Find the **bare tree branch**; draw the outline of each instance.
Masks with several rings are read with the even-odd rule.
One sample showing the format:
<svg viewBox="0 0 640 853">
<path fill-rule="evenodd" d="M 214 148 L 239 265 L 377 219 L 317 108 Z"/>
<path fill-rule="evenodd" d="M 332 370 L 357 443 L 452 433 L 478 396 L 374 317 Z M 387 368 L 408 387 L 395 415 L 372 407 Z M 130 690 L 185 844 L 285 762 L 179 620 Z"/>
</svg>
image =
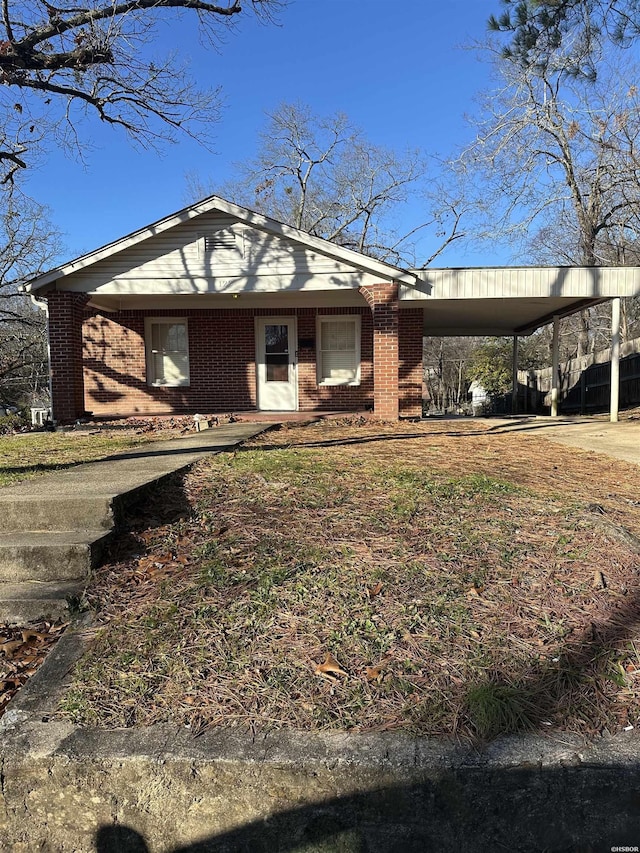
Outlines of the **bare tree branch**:
<svg viewBox="0 0 640 853">
<path fill-rule="evenodd" d="M 452 242 L 462 236 L 458 228 L 464 206 L 458 201 L 459 210 L 452 212 L 442 192 L 437 199 L 429 196 L 426 159 L 419 151 L 408 151 L 402 154 L 372 144 L 341 113 L 327 118 L 314 116 L 306 105 L 282 104 L 269 118 L 266 130 L 261 136 L 258 154 L 254 160 L 237 167 L 239 177 L 222 188 L 201 181 L 199 176 L 190 180 L 190 194 L 194 197 L 220 192 L 264 213 L 315 235 L 391 263 L 415 265 L 416 247 L 411 238 L 430 229 L 438 232 L 431 238 L 441 240 L 441 230 L 453 217 L 453 233 L 431 255 L 431 261 Z M 429 215 L 406 232 L 399 233 L 394 221 L 409 202 L 426 210 Z"/>
<path fill-rule="evenodd" d="M 151 58 L 146 46 L 153 43 L 155 20 L 184 12 L 192 13 L 200 31 L 215 47 L 222 35 L 244 12 L 239 0 L 211 3 L 206 0 L 126 0 L 122 2 L 102 1 L 65 7 L 55 6 L 45 0 L 2 0 L 2 15 L 5 37 L 0 43 L 0 183 L 11 183 L 18 172 L 45 155 L 42 140 L 65 147 L 76 142 L 66 134 L 65 126 L 77 124 L 87 110 L 108 124 L 121 127 L 142 145 L 153 145 L 157 140 L 174 138 L 174 133 L 185 131 L 207 144 L 220 106 L 219 91 L 200 91 L 173 57 L 160 62 Z M 269 19 L 286 0 L 250 0 L 246 5 L 257 15 Z"/>
<path fill-rule="evenodd" d="M 436 258 L 453 242 L 466 236 L 465 232 L 460 232 L 459 228 L 463 213 L 452 206 L 450 209 L 453 217 L 453 221 L 444 240 L 419 269 L 424 269 L 431 265 Z"/>
<path fill-rule="evenodd" d="M 475 193 L 477 234 L 491 240 L 508 238 L 526 260 L 554 264 L 603 265 L 621 263 L 627 248 L 640 244 L 640 164 L 637 153 L 640 142 L 640 99 L 634 82 L 639 72 L 613 50 L 610 57 L 598 59 L 596 77 L 588 80 L 566 68 L 549 53 L 538 62 L 523 62 L 509 55 L 497 63 L 503 87 L 486 98 L 476 138 L 457 163 L 468 184 L 469 194 Z M 594 311 L 582 313 L 577 320 L 577 354 L 583 354 L 595 345 Z"/>
<path fill-rule="evenodd" d="M 28 298 L 20 292 L 20 285 L 31 275 L 42 271 L 49 266 L 59 251 L 59 236 L 50 224 L 47 210 L 21 194 L 14 186 L 6 190 L 3 198 L 4 206 L 0 211 L 0 380 L 0 404 L 18 405 L 31 402 L 35 389 L 42 386 L 41 376 L 47 374 L 47 356 L 44 312 L 36 309 Z M 39 377 L 34 380 L 34 369 Z"/>
</svg>

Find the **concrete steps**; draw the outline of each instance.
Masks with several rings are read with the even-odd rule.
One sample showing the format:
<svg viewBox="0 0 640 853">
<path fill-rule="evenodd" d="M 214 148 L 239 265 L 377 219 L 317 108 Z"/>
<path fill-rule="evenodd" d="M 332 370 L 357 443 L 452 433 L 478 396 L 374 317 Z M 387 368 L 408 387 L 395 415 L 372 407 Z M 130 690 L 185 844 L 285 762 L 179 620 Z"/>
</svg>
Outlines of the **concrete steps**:
<svg viewBox="0 0 640 853">
<path fill-rule="evenodd" d="M 69 614 L 69 609 L 75 600 L 80 600 L 86 585 L 86 578 L 80 580 L 60 582 L 47 581 L 43 582 L 33 581 L 18 583 L 0 583 L 0 614 L 3 622 L 22 625 L 44 618 L 53 619 L 63 618 Z"/>
<path fill-rule="evenodd" d="M 71 483 L 62 491 L 56 489 L 53 475 L 44 479 L 37 489 L 31 480 L 23 484 L 23 493 L 17 488 L 0 490 L 0 622 L 24 624 L 44 618 L 55 619 L 68 615 L 70 604 L 81 600 L 92 570 L 97 567 L 116 526 L 114 509 L 120 496 L 109 494 L 93 494 L 79 483 Z"/>
<path fill-rule="evenodd" d="M 82 489 L 78 495 L 58 494 L 34 494 L 29 492 L 25 494 L 2 494 L 6 490 L 0 489 L 0 535 L 14 533 L 35 531 L 108 530 L 114 526 L 113 505 L 113 496 L 82 494 Z"/>
<path fill-rule="evenodd" d="M 98 566 L 107 544 L 114 531 L 101 529 L 96 531 L 23 531 L 0 534 L 0 622 L 23 624 L 44 618 L 55 619 L 68 615 L 70 605 L 81 600 L 92 570 Z"/>
<path fill-rule="evenodd" d="M 97 566 L 111 533 L 103 530 L 90 532 L 65 531 L 29 532 L 6 534 L 0 537 L 0 583 L 17 583 L 32 580 L 37 582 L 79 580 L 85 579 L 91 570 Z"/>
<path fill-rule="evenodd" d="M 82 596 L 92 570 L 98 566 L 106 544 L 131 506 L 142 500 L 149 490 L 159 487 L 167 477 L 190 466 L 207 455 L 229 449 L 268 428 L 270 424 L 233 423 L 177 440 L 152 442 L 121 455 L 42 476 L 0 489 L 0 621 L 22 624 L 42 618 L 57 618 L 68 610 L 68 600 Z"/>
</svg>

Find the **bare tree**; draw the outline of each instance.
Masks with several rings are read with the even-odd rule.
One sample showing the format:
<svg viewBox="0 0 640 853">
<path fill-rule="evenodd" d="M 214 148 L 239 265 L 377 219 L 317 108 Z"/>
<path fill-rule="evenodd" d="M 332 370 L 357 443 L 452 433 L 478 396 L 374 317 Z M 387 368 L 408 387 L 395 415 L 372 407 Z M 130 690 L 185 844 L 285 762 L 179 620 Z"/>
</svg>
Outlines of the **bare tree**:
<svg viewBox="0 0 640 853">
<path fill-rule="evenodd" d="M 481 336 L 431 338 L 424 339 L 423 351 L 424 379 L 433 408 L 444 411 L 460 411 L 465 409 L 468 399 L 470 385 L 473 380 L 479 381 L 487 392 L 494 395 L 504 393 L 511 388 L 512 376 L 512 340 L 508 338 L 489 338 Z M 518 355 L 519 370 L 527 370 L 543 366 L 547 361 L 550 351 L 551 339 L 544 329 L 521 340 Z"/>
<path fill-rule="evenodd" d="M 308 106 L 298 104 L 282 104 L 268 119 L 267 125 L 260 137 L 258 154 L 253 161 L 237 166 L 238 177 L 219 189 L 197 176 L 188 176 L 188 191 L 191 196 L 203 196 L 218 189 L 235 200 L 300 229 L 383 260 L 426 266 L 452 242 L 462 237 L 460 222 L 463 212 L 462 203 L 433 184 L 427 190 L 427 160 L 419 150 L 409 150 L 401 154 L 369 142 L 344 114 L 322 117 L 314 115 Z M 428 217 L 403 233 L 397 233 L 397 215 L 402 206 L 417 200 L 430 212 Z M 436 244 L 429 257 L 417 259 L 416 241 L 428 228 Z"/>
<path fill-rule="evenodd" d="M 423 346 L 423 356 L 424 378 L 431 404 L 436 409 L 442 411 L 461 410 L 466 403 L 470 381 L 473 377 L 469 376 L 468 368 L 476 350 L 485 339 L 477 337 L 426 337 Z"/>
<path fill-rule="evenodd" d="M 47 364 L 45 312 L 34 306 L 20 292 L 20 285 L 29 277 L 43 271 L 51 264 L 59 250 L 59 236 L 50 223 L 47 209 L 24 196 L 15 189 L 6 195 L 6 205 L 0 213 L 0 403 L 18 404 L 47 385 Z"/>
<path fill-rule="evenodd" d="M 94 114 L 108 124 L 119 126 L 144 145 L 162 137 L 171 137 L 175 131 L 197 132 L 201 139 L 220 105 L 217 91 L 200 91 L 175 58 L 159 59 L 150 54 L 157 22 L 186 14 L 193 15 L 201 35 L 215 46 L 243 12 L 239 0 L 131 0 L 53 4 L 45 0 L 3 0 L 0 42 L 1 123 L 0 138 L 0 182 L 6 183 L 44 152 L 44 144 L 78 145 L 78 123 L 84 114 Z M 279 6 L 282 0 L 247 0 L 247 6 L 256 14 L 268 18 Z"/>
<path fill-rule="evenodd" d="M 550 71 L 546 63 L 524 65 L 504 58 L 499 64 L 503 88 L 486 100 L 475 141 L 461 156 L 460 168 L 474 175 L 482 190 L 475 202 L 482 215 L 484 237 L 508 236 L 519 239 L 523 259 L 536 262 L 587 265 L 608 265 L 621 262 L 620 247 L 636 245 L 640 236 L 640 179 L 638 152 L 640 141 L 640 101 L 636 85 L 625 83 L 622 69 L 613 62 L 601 63 L 597 83 L 589 83 L 566 72 Z M 579 315 L 577 354 L 582 355 L 595 345 L 588 311 Z"/>
<path fill-rule="evenodd" d="M 19 408 L 30 405 L 48 405 L 48 362 L 44 316 L 26 319 L 27 306 L 23 302 L 26 323 L 14 321 L 0 325 L 0 407 L 15 406 Z"/>
<path fill-rule="evenodd" d="M 544 248 L 567 262 L 588 265 L 610 262 L 621 232 L 627 234 L 627 243 L 640 232 L 640 184 L 637 155 L 640 142 L 640 100 L 636 87 L 625 83 L 620 70 L 612 68 L 599 86 L 587 88 L 567 77 L 549 76 L 544 69 L 524 70 L 510 64 L 502 67 L 504 87 L 486 98 L 476 138 L 458 161 L 463 169 L 482 179 L 478 202 L 487 225 L 485 235 L 509 234 L 527 245 L 535 232 L 537 239 L 534 249 Z M 558 239 L 558 223 L 562 223 L 562 238 Z"/>
</svg>

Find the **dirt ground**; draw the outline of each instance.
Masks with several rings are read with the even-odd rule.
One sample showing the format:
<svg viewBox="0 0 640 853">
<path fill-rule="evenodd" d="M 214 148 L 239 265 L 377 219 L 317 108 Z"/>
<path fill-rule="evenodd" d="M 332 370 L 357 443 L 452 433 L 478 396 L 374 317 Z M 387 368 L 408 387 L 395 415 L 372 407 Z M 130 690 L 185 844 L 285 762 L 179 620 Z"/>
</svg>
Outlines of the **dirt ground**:
<svg viewBox="0 0 640 853">
<path fill-rule="evenodd" d="M 362 419 L 345 419 L 309 426 L 291 425 L 263 434 L 232 454 L 221 454 L 196 466 L 170 500 L 166 490 L 159 505 L 146 507 L 87 593 L 101 627 L 63 702 L 62 712 L 81 724 L 120 727 L 171 721 L 198 731 L 215 725 L 377 731 L 402 728 L 421 733 L 487 737 L 520 730 L 575 731 L 588 735 L 640 726 L 640 466 L 548 440 L 538 420 L 430 420 L 420 423 L 380 424 Z M 620 431 L 637 431 L 635 421 Z"/>
</svg>

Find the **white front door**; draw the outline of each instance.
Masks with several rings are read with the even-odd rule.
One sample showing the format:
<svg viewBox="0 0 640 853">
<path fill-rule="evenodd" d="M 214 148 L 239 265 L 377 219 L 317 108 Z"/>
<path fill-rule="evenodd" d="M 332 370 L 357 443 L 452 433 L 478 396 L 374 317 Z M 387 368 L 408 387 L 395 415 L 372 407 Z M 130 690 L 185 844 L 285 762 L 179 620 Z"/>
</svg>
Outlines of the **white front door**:
<svg viewBox="0 0 640 853">
<path fill-rule="evenodd" d="M 297 387 L 296 352 L 297 344 L 296 321 L 294 317 L 264 317 L 257 320 L 257 384 L 258 406 L 259 410 L 276 411 L 297 411 L 298 400 Z"/>
</svg>

